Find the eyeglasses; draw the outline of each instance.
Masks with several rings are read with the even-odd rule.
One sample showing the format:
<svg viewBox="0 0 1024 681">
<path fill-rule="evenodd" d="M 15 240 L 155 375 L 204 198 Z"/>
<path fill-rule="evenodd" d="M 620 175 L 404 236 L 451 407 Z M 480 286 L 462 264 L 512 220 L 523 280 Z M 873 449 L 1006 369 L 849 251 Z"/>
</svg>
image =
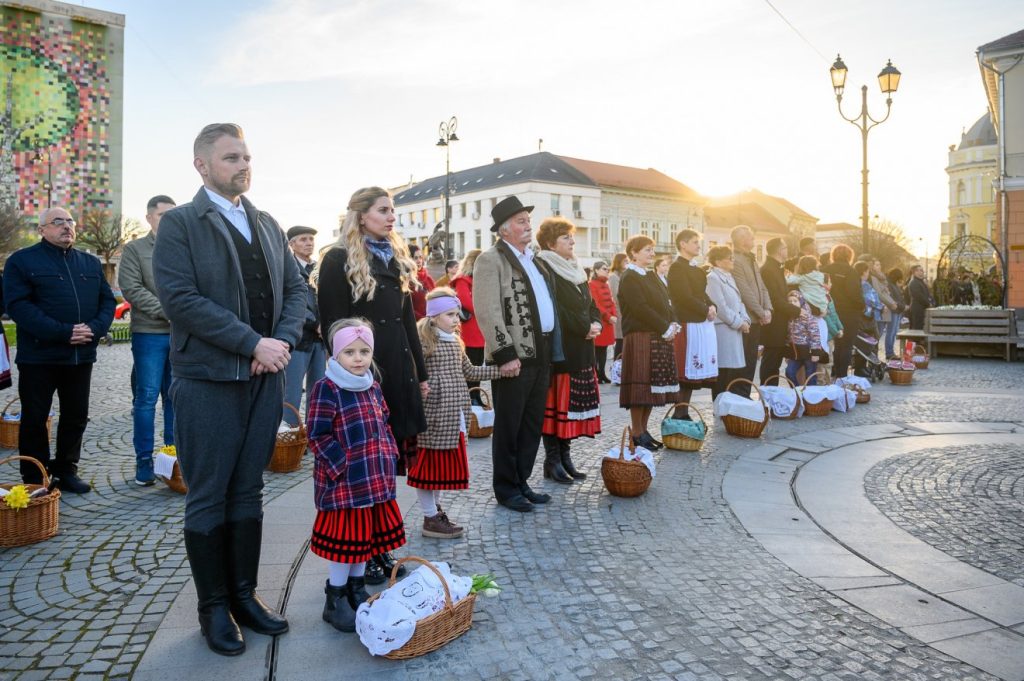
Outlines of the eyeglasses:
<svg viewBox="0 0 1024 681">
<path fill-rule="evenodd" d="M 76 221 L 71 218 L 54 218 L 46 225 L 52 225 L 60 227 L 66 226 L 73 227 L 76 225 Z"/>
</svg>

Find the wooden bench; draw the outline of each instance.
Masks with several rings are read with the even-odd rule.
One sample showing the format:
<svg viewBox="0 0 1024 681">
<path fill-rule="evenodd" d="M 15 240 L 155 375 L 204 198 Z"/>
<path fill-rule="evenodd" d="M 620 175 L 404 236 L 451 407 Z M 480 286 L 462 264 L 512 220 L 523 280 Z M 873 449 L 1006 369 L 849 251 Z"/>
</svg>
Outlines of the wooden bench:
<svg viewBox="0 0 1024 681">
<path fill-rule="evenodd" d="M 933 357 L 937 357 L 941 348 L 946 354 L 974 356 L 1003 356 L 1007 362 L 1013 360 L 1018 341 L 1015 310 L 954 310 L 930 309 L 926 311 L 925 332 L 927 336 L 927 352 Z"/>
</svg>

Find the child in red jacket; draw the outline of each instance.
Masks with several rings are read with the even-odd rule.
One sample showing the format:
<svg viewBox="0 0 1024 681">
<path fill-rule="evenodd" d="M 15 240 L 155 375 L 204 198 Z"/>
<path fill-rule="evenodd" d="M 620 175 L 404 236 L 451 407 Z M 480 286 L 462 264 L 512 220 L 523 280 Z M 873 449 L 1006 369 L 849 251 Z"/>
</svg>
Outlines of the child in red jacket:
<svg viewBox="0 0 1024 681">
<path fill-rule="evenodd" d="M 325 377 L 314 385 L 309 398 L 306 423 L 310 448 L 314 455 L 314 488 L 317 511 L 310 547 L 312 552 L 330 561 L 323 620 L 342 632 L 355 632 L 355 609 L 368 599 L 364 578 L 366 563 L 373 557 L 406 544 L 401 510 L 395 500 L 397 445 L 387 422 L 389 411 L 373 372 L 373 331 L 363 319 L 343 319 L 334 323 L 328 333 L 332 351 Z"/>
</svg>

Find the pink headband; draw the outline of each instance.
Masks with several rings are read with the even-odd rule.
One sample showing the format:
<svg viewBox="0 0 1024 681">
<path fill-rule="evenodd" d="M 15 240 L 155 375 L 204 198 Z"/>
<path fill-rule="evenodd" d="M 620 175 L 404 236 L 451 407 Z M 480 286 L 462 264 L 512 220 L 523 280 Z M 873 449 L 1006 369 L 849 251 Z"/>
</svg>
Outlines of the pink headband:
<svg viewBox="0 0 1024 681">
<path fill-rule="evenodd" d="M 374 340 L 372 331 L 365 326 L 360 325 L 358 326 L 346 327 L 339 330 L 334 334 L 332 341 L 332 348 L 335 355 L 342 349 L 346 347 L 356 340 L 363 340 L 372 350 L 374 346 Z"/>
<path fill-rule="evenodd" d="M 440 296 L 429 300 L 426 302 L 426 315 L 429 317 L 437 316 L 453 309 L 461 308 L 458 298 L 451 296 Z"/>
</svg>

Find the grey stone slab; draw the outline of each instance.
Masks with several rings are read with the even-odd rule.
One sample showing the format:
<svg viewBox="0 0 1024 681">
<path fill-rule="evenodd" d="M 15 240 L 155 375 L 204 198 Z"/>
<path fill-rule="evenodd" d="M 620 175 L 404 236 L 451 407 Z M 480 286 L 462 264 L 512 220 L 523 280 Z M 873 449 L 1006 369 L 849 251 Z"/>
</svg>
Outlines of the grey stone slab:
<svg viewBox="0 0 1024 681">
<path fill-rule="evenodd" d="M 844 550 L 840 552 L 830 553 L 810 553 L 804 552 L 775 554 L 778 559 L 803 576 L 810 578 L 828 577 L 839 578 L 881 578 L 889 576 L 882 571 L 856 556 Z"/>
<path fill-rule="evenodd" d="M 903 627 L 928 624 L 935 624 L 973 618 L 972 614 L 958 607 L 948 604 L 920 590 L 908 585 L 898 585 L 840 591 L 835 593 L 840 598 L 897 627 Z"/>
<path fill-rule="evenodd" d="M 998 628 L 994 623 L 976 617 L 968 619 L 936 624 L 920 625 L 902 627 L 902 630 L 917 639 L 930 644 L 938 641 L 967 635 Z"/>
<path fill-rule="evenodd" d="M 832 591 L 839 591 L 851 589 L 858 589 L 902 584 L 903 582 L 897 578 L 886 575 L 887 576 L 857 577 L 816 577 L 811 580 L 826 589 Z"/>
<path fill-rule="evenodd" d="M 913 550 L 908 548 L 905 552 L 891 552 L 887 559 L 881 562 L 883 566 L 910 582 L 916 584 L 929 591 L 943 595 L 947 592 L 1005 584 L 999 577 L 973 567 L 939 552 L 934 553 Z"/>
<path fill-rule="evenodd" d="M 1012 432 L 1015 427 L 1014 423 L 994 422 L 910 422 L 905 425 L 924 432 L 934 434 L 988 433 L 993 432 Z"/>
<path fill-rule="evenodd" d="M 971 611 L 988 618 L 1004 626 L 1013 626 L 1024 623 L 1024 587 L 1001 581 L 1002 583 L 994 585 L 942 593 L 942 597 Z"/>
<path fill-rule="evenodd" d="M 1024 681 L 1024 637 L 1006 630 L 996 629 L 931 643 L 933 647 L 1007 681 Z"/>
</svg>

